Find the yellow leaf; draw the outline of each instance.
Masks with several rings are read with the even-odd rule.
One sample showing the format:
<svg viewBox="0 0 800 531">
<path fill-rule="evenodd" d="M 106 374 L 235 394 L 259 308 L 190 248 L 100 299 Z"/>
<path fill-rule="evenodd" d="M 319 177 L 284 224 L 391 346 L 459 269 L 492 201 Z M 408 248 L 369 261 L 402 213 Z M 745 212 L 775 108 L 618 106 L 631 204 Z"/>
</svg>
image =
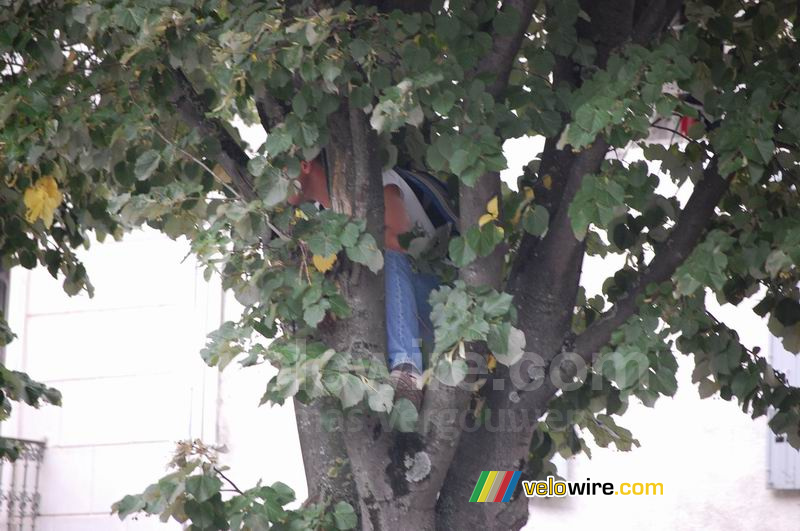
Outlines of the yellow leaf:
<svg viewBox="0 0 800 531">
<path fill-rule="evenodd" d="M 497 218 L 495 217 L 490 214 L 483 214 L 479 219 L 478 223 L 481 227 L 487 223 L 492 222 L 492 221 Z"/>
<path fill-rule="evenodd" d="M 479 226 L 482 226 L 494 220 L 498 219 L 499 212 L 498 203 L 498 199 L 495 195 L 487 204 L 487 214 L 482 215 L 478 220 Z"/>
<path fill-rule="evenodd" d="M 487 204 L 487 212 L 495 218 L 496 220 L 499 214 L 498 201 L 498 197 L 494 196 Z"/>
<path fill-rule="evenodd" d="M 490 354 L 487 360 L 487 367 L 489 371 L 494 371 L 495 367 L 496 369 L 497 362 L 496 357 L 495 359 L 494 355 Z"/>
<path fill-rule="evenodd" d="M 336 254 L 332 254 L 326 257 L 314 254 L 312 258 L 313 265 L 318 271 L 323 273 L 329 271 L 333 266 L 337 258 Z"/>
<path fill-rule="evenodd" d="M 524 187 L 524 192 L 525 200 L 528 201 L 533 200 L 535 196 L 533 188 L 529 187 Z"/>
<path fill-rule="evenodd" d="M 55 210 L 61 203 L 63 199 L 63 195 L 58 188 L 58 184 L 52 176 L 44 176 L 38 180 L 24 191 L 23 201 L 26 207 L 26 220 L 30 223 L 34 223 L 41 218 L 48 229 L 52 224 Z"/>
<path fill-rule="evenodd" d="M 529 203 L 533 200 L 535 196 L 534 191 L 531 187 L 523 187 L 524 200 L 520 202 L 511 221 L 512 225 L 518 225 L 522 214 L 525 209 Z"/>
<path fill-rule="evenodd" d="M 552 189 L 552 179 L 551 175 L 547 174 L 543 176 L 543 183 L 544 187 L 548 190 Z"/>
</svg>

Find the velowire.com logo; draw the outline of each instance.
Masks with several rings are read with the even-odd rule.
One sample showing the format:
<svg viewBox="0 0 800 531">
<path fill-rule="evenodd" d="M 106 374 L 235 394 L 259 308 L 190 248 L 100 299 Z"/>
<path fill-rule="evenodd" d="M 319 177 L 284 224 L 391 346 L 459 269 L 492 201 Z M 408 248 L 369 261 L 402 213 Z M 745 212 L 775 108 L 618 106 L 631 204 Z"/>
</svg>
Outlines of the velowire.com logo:
<svg viewBox="0 0 800 531">
<path fill-rule="evenodd" d="M 519 481 L 521 473 L 520 471 L 483 471 L 481 474 L 470 498 L 469 502 L 506 502 L 510 501 L 512 495 Z"/>
<path fill-rule="evenodd" d="M 549 476 L 546 480 L 538 481 L 522 480 L 522 492 L 527 498 L 538 497 L 556 497 L 594 495 L 653 496 L 659 496 L 664 494 L 664 484 L 659 482 L 622 482 L 617 488 L 612 482 L 593 482 L 588 478 L 584 481 L 578 482 L 568 481 Z M 520 480 L 520 471 L 482 471 L 469 500 L 469 502 L 509 502 Z"/>
</svg>

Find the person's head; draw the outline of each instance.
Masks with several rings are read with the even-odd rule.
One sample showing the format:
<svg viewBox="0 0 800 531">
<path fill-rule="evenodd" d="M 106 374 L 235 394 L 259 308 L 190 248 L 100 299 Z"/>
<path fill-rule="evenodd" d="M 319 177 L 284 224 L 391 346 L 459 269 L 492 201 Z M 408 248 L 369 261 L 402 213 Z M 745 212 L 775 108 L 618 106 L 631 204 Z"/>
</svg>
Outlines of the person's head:
<svg viewBox="0 0 800 531">
<path fill-rule="evenodd" d="M 301 181 L 310 177 L 318 178 L 321 176 L 327 178 L 328 174 L 327 160 L 324 148 L 314 159 L 300 162 L 300 177 Z"/>
<path fill-rule="evenodd" d="M 323 150 L 315 159 L 300 162 L 300 175 L 297 177 L 300 184 L 301 193 L 290 198 L 290 203 L 295 204 L 304 200 L 318 201 L 328 209 L 330 206 L 330 199 L 328 191 L 328 175 L 325 155 Z"/>
</svg>

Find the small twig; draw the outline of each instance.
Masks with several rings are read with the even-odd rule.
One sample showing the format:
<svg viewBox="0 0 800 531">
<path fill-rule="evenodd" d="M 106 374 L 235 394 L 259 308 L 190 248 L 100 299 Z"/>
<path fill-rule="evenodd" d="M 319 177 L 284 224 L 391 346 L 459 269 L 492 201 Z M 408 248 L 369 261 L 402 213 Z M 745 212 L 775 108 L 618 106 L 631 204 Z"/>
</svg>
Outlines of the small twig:
<svg viewBox="0 0 800 531">
<path fill-rule="evenodd" d="M 667 127 L 658 125 L 653 123 L 651 127 L 664 130 L 670 132 L 683 138 L 690 142 L 699 144 L 701 143 L 681 133 L 677 130 Z"/>
<path fill-rule="evenodd" d="M 305 248 L 305 244 L 301 243 L 299 246 L 303 256 L 302 265 L 300 273 L 301 277 L 304 270 L 305 272 L 308 284 L 311 286 L 312 282 L 308 268 L 308 259 Z"/>
<path fill-rule="evenodd" d="M 237 197 L 241 197 L 236 190 L 228 184 L 223 181 L 211 168 L 202 161 L 170 140 L 157 128 L 153 126 L 153 129 L 160 138 L 167 144 L 172 146 L 189 159 L 202 167 L 207 172 L 214 177 L 213 178 Z"/>
<path fill-rule="evenodd" d="M 708 317 L 719 327 L 724 327 L 725 329 L 732 330 L 728 325 L 721 321 L 708 310 L 706 308 L 705 312 Z M 756 352 L 744 345 L 741 341 L 737 341 L 744 351 L 750 355 L 753 360 L 759 359 L 760 357 Z"/>
<path fill-rule="evenodd" d="M 219 468 L 213 466 L 213 470 L 231 486 L 233 490 L 234 491 L 244 496 L 244 492 L 238 488 L 238 486 L 231 481 Z"/>
</svg>

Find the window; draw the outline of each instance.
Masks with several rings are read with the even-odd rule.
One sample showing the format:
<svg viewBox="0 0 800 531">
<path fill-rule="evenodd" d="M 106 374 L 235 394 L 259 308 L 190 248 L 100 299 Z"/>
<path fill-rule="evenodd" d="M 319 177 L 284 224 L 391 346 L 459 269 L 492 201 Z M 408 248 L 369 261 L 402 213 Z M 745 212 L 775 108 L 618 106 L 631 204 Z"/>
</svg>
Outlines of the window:
<svg viewBox="0 0 800 531">
<path fill-rule="evenodd" d="M 769 429 L 768 436 L 768 484 L 770 488 L 783 490 L 800 489 L 800 451 L 795 449 L 781 436 L 777 436 Z M 789 384 L 796 387 L 800 386 L 800 355 L 796 355 L 785 350 L 779 338 L 772 337 L 770 341 L 770 353 L 772 366 L 778 371 L 783 372 L 786 376 Z"/>
</svg>

